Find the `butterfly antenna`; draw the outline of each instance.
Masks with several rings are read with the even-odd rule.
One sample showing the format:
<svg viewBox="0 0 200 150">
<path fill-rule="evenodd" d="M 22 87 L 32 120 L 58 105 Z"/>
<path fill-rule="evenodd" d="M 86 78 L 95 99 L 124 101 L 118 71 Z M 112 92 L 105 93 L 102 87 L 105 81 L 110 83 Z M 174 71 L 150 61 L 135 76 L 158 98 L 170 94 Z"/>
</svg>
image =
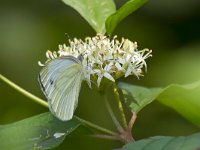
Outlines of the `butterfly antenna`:
<svg viewBox="0 0 200 150">
<path fill-rule="evenodd" d="M 71 39 L 68 33 L 65 33 L 65 36 L 69 39 Z"/>
<path fill-rule="evenodd" d="M 68 33 L 65 33 L 66 38 L 67 36 L 68 42 L 72 40 Z"/>
</svg>

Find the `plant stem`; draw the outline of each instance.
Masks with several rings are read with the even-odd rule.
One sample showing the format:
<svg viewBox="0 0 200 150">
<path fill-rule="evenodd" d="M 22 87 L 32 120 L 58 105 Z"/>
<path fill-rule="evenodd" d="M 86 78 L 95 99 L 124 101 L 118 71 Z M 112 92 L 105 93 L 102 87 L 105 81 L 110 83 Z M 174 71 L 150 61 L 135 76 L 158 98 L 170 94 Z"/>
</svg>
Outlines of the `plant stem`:
<svg viewBox="0 0 200 150">
<path fill-rule="evenodd" d="M 108 101 L 106 95 L 104 95 L 104 99 L 105 101 L 106 107 L 114 123 L 117 129 L 120 133 L 124 131 L 122 127 L 114 114 Z"/>
<path fill-rule="evenodd" d="M 136 112 L 132 112 L 132 116 L 129 122 L 128 127 L 127 129 L 131 131 L 132 128 L 136 120 L 137 116 Z"/>
<path fill-rule="evenodd" d="M 9 85 L 13 88 L 18 91 L 22 94 L 34 101 L 38 103 L 43 106 L 48 107 L 48 103 L 45 101 L 36 96 L 25 90 L 8 79 L 2 75 L 0 73 L 0 79 L 7 83 Z M 90 127 L 94 128 L 98 130 L 113 136 L 117 135 L 116 134 L 116 133 L 105 128 L 99 126 L 95 124 L 85 120 L 76 116 L 74 117 L 76 118 L 81 122 L 84 124 L 85 124 Z"/>
<path fill-rule="evenodd" d="M 115 135 L 117 136 L 106 135 L 100 134 L 96 134 L 92 135 L 88 135 L 92 137 L 105 139 L 112 140 L 121 140 L 119 136 Z"/>
<path fill-rule="evenodd" d="M 45 101 L 36 96 L 25 90 L 8 79 L 2 75 L 0 73 L 0 79 L 7 83 L 9 85 L 16 90 L 27 97 L 40 104 L 46 107 L 48 107 L 48 103 Z"/>
<path fill-rule="evenodd" d="M 74 117 L 84 124 L 86 124 L 88 126 L 103 132 L 108 134 L 111 135 L 115 136 L 116 134 L 116 133 L 110 130 L 99 126 L 95 124 L 85 120 L 76 116 Z"/>
<path fill-rule="evenodd" d="M 113 89 L 115 96 L 115 97 L 117 101 L 119 110 L 121 115 L 122 121 L 124 128 L 127 128 L 127 123 L 124 111 L 122 103 L 120 97 L 118 90 L 116 86 L 116 84 Z"/>
</svg>

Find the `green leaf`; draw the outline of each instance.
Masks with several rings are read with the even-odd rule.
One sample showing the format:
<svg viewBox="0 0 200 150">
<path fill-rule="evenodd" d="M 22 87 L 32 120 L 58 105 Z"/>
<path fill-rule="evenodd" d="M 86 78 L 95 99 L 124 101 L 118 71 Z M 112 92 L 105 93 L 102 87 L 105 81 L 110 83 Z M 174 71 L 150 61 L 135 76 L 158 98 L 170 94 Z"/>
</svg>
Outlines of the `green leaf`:
<svg viewBox="0 0 200 150">
<path fill-rule="evenodd" d="M 124 146 L 123 146 L 122 150 L 199 150 L 200 148 L 200 143 L 199 138 L 200 140 L 200 133 L 196 133 L 188 136 L 172 137 L 167 136 L 163 136 L 149 137 L 151 138 L 141 140 L 127 144 Z"/>
<path fill-rule="evenodd" d="M 190 84 L 181 86 L 179 85 L 173 85 L 169 86 L 163 90 L 162 94 L 161 92 L 157 99 L 164 104 L 172 108 L 197 125 L 200 126 L 200 81 Z"/>
<path fill-rule="evenodd" d="M 133 112 L 138 112 L 143 108 L 154 100 L 155 100 L 158 95 L 159 95 L 162 90 L 161 88 L 148 88 L 135 85 L 128 84 L 126 83 L 122 83 L 122 82 L 118 84 L 118 87 L 121 88 L 125 98 L 125 101 L 129 106 Z"/>
<path fill-rule="evenodd" d="M 70 6 L 80 13 L 83 18 L 90 24 L 97 33 L 103 33 L 103 35 L 106 31 L 105 26 L 105 22 L 108 17 L 109 16 L 115 12 L 116 10 L 115 4 L 114 4 L 113 0 L 63 0 L 64 3 Z"/>
<path fill-rule="evenodd" d="M 33 150 L 31 149 L 38 150 L 44 150 L 56 147 L 57 146 L 62 143 L 66 136 L 76 129 L 80 124 L 80 123 L 77 119 L 73 118 L 72 120 L 65 122 L 63 122 L 55 118 L 52 114 L 48 112 L 49 113 L 44 113 L 18 122 L 6 125 L 1 125 L 0 128 L 0 149 L 3 150 Z"/>
<path fill-rule="evenodd" d="M 135 11 L 148 1 L 149 0 L 130 0 L 127 2 L 113 14 L 111 16 L 110 15 L 106 21 L 106 30 L 108 35 L 111 35 L 116 27 L 119 23 L 121 21 L 126 17 Z"/>
<path fill-rule="evenodd" d="M 170 85 L 164 88 L 147 88 L 139 86 L 132 85 L 124 83 L 119 83 L 119 87 L 121 88 L 126 100 L 132 111 L 138 112 L 144 107 L 151 102 L 156 99 L 160 101 L 162 103 L 172 108 L 178 112 L 186 118 L 195 124 L 199 126 L 200 126 L 200 81 L 194 83 L 186 85 Z"/>
</svg>

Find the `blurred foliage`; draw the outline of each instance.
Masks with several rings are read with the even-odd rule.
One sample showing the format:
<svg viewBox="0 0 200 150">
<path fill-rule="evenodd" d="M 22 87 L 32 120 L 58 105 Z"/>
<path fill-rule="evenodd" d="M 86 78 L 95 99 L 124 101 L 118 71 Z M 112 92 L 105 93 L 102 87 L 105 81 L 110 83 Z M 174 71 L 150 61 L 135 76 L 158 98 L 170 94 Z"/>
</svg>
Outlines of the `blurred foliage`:
<svg viewBox="0 0 200 150">
<path fill-rule="evenodd" d="M 153 57 L 148 60 L 148 73 L 138 81 L 135 77 L 120 79 L 129 83 L 147 86 L 164 86 L 173 83 L 183 84 L 192 82 L 200 79 L 200 19 L 200 1 L 192 0 L 159 0 L 151 0 L 144 6 L 119 24 L 114 33 L 118 35 L 119 38 L 123 36 L 137 42 L 140 48 L 147 47 L 153 49 Z M 48 0 L 38 1 L 24 1 L 26 0 L 11 1 L 1 0 L 0 11 L 0 54 L 1 73 L 25 89 L 40 97 L 44 98 L 37 81 L 37 76 L 40 68 L 37 64 L 38 60 L 45 61 L 45 53 L 47 49 L 54 50 L 58 50 L 58 44 L 67 43 L 68 37 L 65 33 L 71 38 L 75 37 L 82 38 L 95 35 L 95 33 L 85 20 L 74 10 L 66 5 L 61 1 Z M 133 136 L 137 139 L 158 135 L 165 135 L 172 136 L 190 134 L 200 130 L 198 128 L 167 107 L 155 101 L 139 113 L 138 119 L 133 129 Z M 28 99 L 8 86 L 0 80 L 0 97 L 1 101 L 0 110 L 0 124 L 6 124 L 48 111 L 48 110 Z M 88 89 L 86 85 L 83 85 L 80 97 L 78 110 L 76 111 L 76 115 L 96 123 L 114 130 L 114 127 L 106 109 L 98 94 Z M 68 149 L 92 149 L 101 150 L 103 145 L 105 149 L 117 148 L 121 146 L 121 142 L 116 142 L 99 139 L 94 139 L 88 136 L 78 134 L 85 132 L 81 129 L 71 134 L 57 150 Z M 118 7 L 124 3 L 124 0 L 118 0 Z M 111 103 L 116 104 L 110 97 Z M 131 113 L 126 109 L 128 116 Z M 86 98 L 91 96 L 91 99 Z"/>
</svg>

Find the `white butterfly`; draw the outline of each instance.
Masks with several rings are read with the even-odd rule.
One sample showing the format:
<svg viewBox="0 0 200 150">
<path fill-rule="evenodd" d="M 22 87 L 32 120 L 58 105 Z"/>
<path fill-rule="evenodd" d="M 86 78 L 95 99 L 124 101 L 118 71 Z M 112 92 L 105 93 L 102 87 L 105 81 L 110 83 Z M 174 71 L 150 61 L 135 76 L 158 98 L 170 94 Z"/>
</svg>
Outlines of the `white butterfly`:
<svg viewBox="0 0 200 150">
<path fill-rule="evenodd" d="M 82 65 L 80 60 L 72 56 L 65 56 L 53 59 L 47 63 L 45 67 L 40 71 L 39 75 L 39 79 L 38 79 L 42 90 L 46 97 L 47 97 L 50 111 L 59 119 L 63 121 L 66 121 L 71 119 L 76 108 L 78 103 L 78 98 L 81 87 L 81 84 L 84 78 L 83 69 Z"/>
</svg>

